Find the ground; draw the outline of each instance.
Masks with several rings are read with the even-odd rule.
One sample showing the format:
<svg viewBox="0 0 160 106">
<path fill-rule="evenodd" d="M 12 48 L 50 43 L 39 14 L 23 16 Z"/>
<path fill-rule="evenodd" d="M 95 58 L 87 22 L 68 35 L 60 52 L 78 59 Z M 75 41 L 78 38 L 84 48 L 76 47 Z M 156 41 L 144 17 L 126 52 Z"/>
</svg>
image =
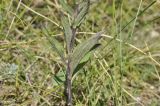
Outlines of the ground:
<svg viewBox="0 0 160 106">
<path fill-rule="evenodd" d="M 155 0 L 91 0 L 92 3 L 86 18 L 79 29 L 76 39 L 76 44 L 78 44 L 94 34 L 103 30 L 103 37 L 100 41 L 101 45 L 91 56 L 87 58 L 87 64 L 74 76 L 72 81 L 73 103 L 76 106 L 160 106 L 160 25 L 160 11 L 159 13 L 160 2 Z M 52 48 L 43 32 L 43 27 L 46 27 L 51 37 L 56 37 L 61 44 L 65 47 L 63 32 L 61 28 L 61 23 L 60 19 L 61 13 L 65 13 L 61 6 L 57 0 L 2 0 L 0 3 L 0 106 L 62 106 L 65 104 L 64 85 L 63 83 L 65 79 L 65 67 L 60 58 Z M 73 6 L 74 4 L 72 0 L 68 0 L 68 4 Z"/>
</svg>

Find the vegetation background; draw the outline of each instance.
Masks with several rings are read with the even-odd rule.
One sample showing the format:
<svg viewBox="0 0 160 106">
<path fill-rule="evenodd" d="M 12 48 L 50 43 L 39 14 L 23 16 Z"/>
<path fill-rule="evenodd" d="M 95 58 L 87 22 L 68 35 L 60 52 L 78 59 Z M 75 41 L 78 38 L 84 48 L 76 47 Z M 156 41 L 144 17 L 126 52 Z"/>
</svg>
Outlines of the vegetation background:
<svg viewBox="0 0 160 106">
<path fill-rule="evenodd" d="M 101 41 L 101 47 L 94 52 L 94 55 L 88 57 L 83 61 L 88 61 L 86 66 L 81 69 L 74 78 L 72 87 L 73 93 L 73 101 L 75 106 L 160 106 L 160 28 L 160 1 L 150 0 L 91 0 L 92 4 L 85 20 L 79 30 L 76 41 L 77 44 L 81 42 L 99 31 L 104 30 L 103 38 Z M 63 106 L 65 103 L 65 97 L 63 93 L 64 89 L 63 83 L 65 78 L 65 72 L 64 67 L 58 56 L 51 47 L 43 33 L 42 27 L 46 25 L 50 36 L 55 37 L 65 46 L 63 43 L 64 37 L 61 29 L 60 14 L 63 10 L 57 0 L 0 0 L 0 106 Z M 71 0 L 66 0 L 72 6 L 74 2 Z M 123 29 L 126 24 L 128 26 Z"/>
</svg>

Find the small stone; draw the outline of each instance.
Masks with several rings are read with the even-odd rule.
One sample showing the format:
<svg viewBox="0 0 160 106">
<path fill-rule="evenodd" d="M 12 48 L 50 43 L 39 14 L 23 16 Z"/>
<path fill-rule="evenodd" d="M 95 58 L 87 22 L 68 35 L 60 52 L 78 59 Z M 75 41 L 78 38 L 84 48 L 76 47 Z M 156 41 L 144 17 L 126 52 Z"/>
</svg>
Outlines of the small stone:
<svg viewBox="0 0 160 106">
<path fill-rule="evenodd" d="M 150 32 L 151 37 L 154 38 L 158 37 L 160 34 L 156 31 L 154 30 Z"/>
<path fill-rule="evenodd" d="M 154 88 L 154 86 L 152 86 L 149 88 L 153 90 Z"/>
</svg>

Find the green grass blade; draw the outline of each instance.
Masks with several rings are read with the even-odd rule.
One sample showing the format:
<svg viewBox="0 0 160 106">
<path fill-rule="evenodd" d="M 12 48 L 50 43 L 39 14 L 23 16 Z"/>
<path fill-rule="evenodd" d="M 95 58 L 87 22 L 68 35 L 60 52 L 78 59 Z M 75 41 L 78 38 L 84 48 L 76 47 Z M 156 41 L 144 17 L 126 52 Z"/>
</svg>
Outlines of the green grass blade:
<svg viewBox="0 0 160 106">
<path fill-rule="evenodd" d="M 155 3 L 156 3 L 156 0 L 152 2 L 148 5 L 148 6 L 141 11 L 137 16 L 140 16 L 149 8 Z M 136 19 L 136 16 L 128 22 L 121 30 L 122 31 L 129 25 Z"/>
</svg>

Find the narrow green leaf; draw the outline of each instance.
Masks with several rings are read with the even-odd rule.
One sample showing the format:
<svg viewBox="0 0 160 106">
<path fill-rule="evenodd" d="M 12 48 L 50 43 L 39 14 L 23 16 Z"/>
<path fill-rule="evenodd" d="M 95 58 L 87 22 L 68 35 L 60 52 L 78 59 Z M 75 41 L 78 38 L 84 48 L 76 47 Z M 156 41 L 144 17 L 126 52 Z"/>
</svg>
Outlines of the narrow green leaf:
<svg viewBox="0 0 160 106">
<path fill-rule="evenodd" d="M 152 5 L 156 3 L 156 0 L 155 0 L 152 2 L 146 7 L 138 14 L 138 17 L 142 15 L 143 15 L 144 12 L 149 9 Z M 120 32 L 122 31 L 129 25 L 136 19 L 136 16 L 134 17 L 122 28 Z"/>
<path fill-rule="evenodd" d="M 93 52 L 90 52 L 88 53 L 84 56 L 80 62 L 81 63 L 87 62 L 90 58 L 92 53 Z"/>
<path fill-rule="evenodd" d="M 80 44 L 74 49 L 71 60 L 71 71 L 73 72 L 76 68 L 85 55 L 91 50 L 92 50 L 93 47 L 97 44 L 98 44 L 98 42 L 101 37 L 101 32 L 98 33 L 85 41 Z"/>
<path fill-rule="evenodd" d="M 72 32 L 68 18 L 67 18 L 63 16 L 62 16 L 61 20 L 64 32 L 66 41 L 67 49 L 70 49 L 72 37 Z"/>
<path fill-rule="evenodd" d="M 100 45 L 101 44 L 97 44 L 93 47 L 92 48 L 82 59 L 76 68 L 73 72 L 73 75 L 71 76 L 75 77 L 75 76 L 83 67 L 89 60 L 90 58 L 93 54 L 95 49 L 99 47 Z"/>
<path fill-rule="evenodd" d="M 73 72 L 72 76 L 74 76 L 75 78 L 75 76 L 83 67 L 89 60 L 92 54 L 92 52 L 90 52 L 85 55 L 77 66 L 76 68 Z"/>
<path fill-rule="evenodd" d="M 57 72 L 56 75 L 53 77 L 53 81 L 54 85 L 60 85 L 64 84 L 65 80 L 65 74 L 66 74 L 64 70 L 59 70 L 58 74 Z"/>
<path fill-rule="evenodd" d="M 74 11 L 66 2 L 65 0 L 59 0 L 60 3 L 64 11 L 65 11 L 71 15 L 72 16 Z"/>
<path fill-rule="evenodd" d="M 76 79 L 76 77 L 79 73 L 83 71 L 82 69 L 86 64 L 88 61 L 85 62 L 81 63 L 78 64 L 78 65 L 74 71 L 73 70 L 72 77 L 72 81 L 75 77 Z"/>
<path fill-rule="evenodd" d="M 55 37 L 50 37 L 50 38 L 55 45 L 55 46 L 59 51 L 61 54 L 62 55 L 64 55 L 64 48 L 61 43 L 62 42 L 58 41 Z"/>
<path fill-rule="evenodd" d="M 77 7 L 79 7 L 78 12 L 78 14 L 76 18 L 74 19 L 73 26 L 75 28 L 79 26 L 86 15 L 88 11 L 90 3 L 89 0 L 85 2 L 83 2 Z"/>
<path fill-rule="evenodd" d="M 51 45 L 53 50 L 59 55 L 64 63 L 65 63 L 64 52 L 64 50 L 62 46 L 55 38 L 51 38 L 48 34 L 48 31 L 46 30 L 48 29 L 44 29 L 47 31 L 47 34 L 45 31 L 44 33 L 44 34 L 48 40 Z"/>
</svg>

